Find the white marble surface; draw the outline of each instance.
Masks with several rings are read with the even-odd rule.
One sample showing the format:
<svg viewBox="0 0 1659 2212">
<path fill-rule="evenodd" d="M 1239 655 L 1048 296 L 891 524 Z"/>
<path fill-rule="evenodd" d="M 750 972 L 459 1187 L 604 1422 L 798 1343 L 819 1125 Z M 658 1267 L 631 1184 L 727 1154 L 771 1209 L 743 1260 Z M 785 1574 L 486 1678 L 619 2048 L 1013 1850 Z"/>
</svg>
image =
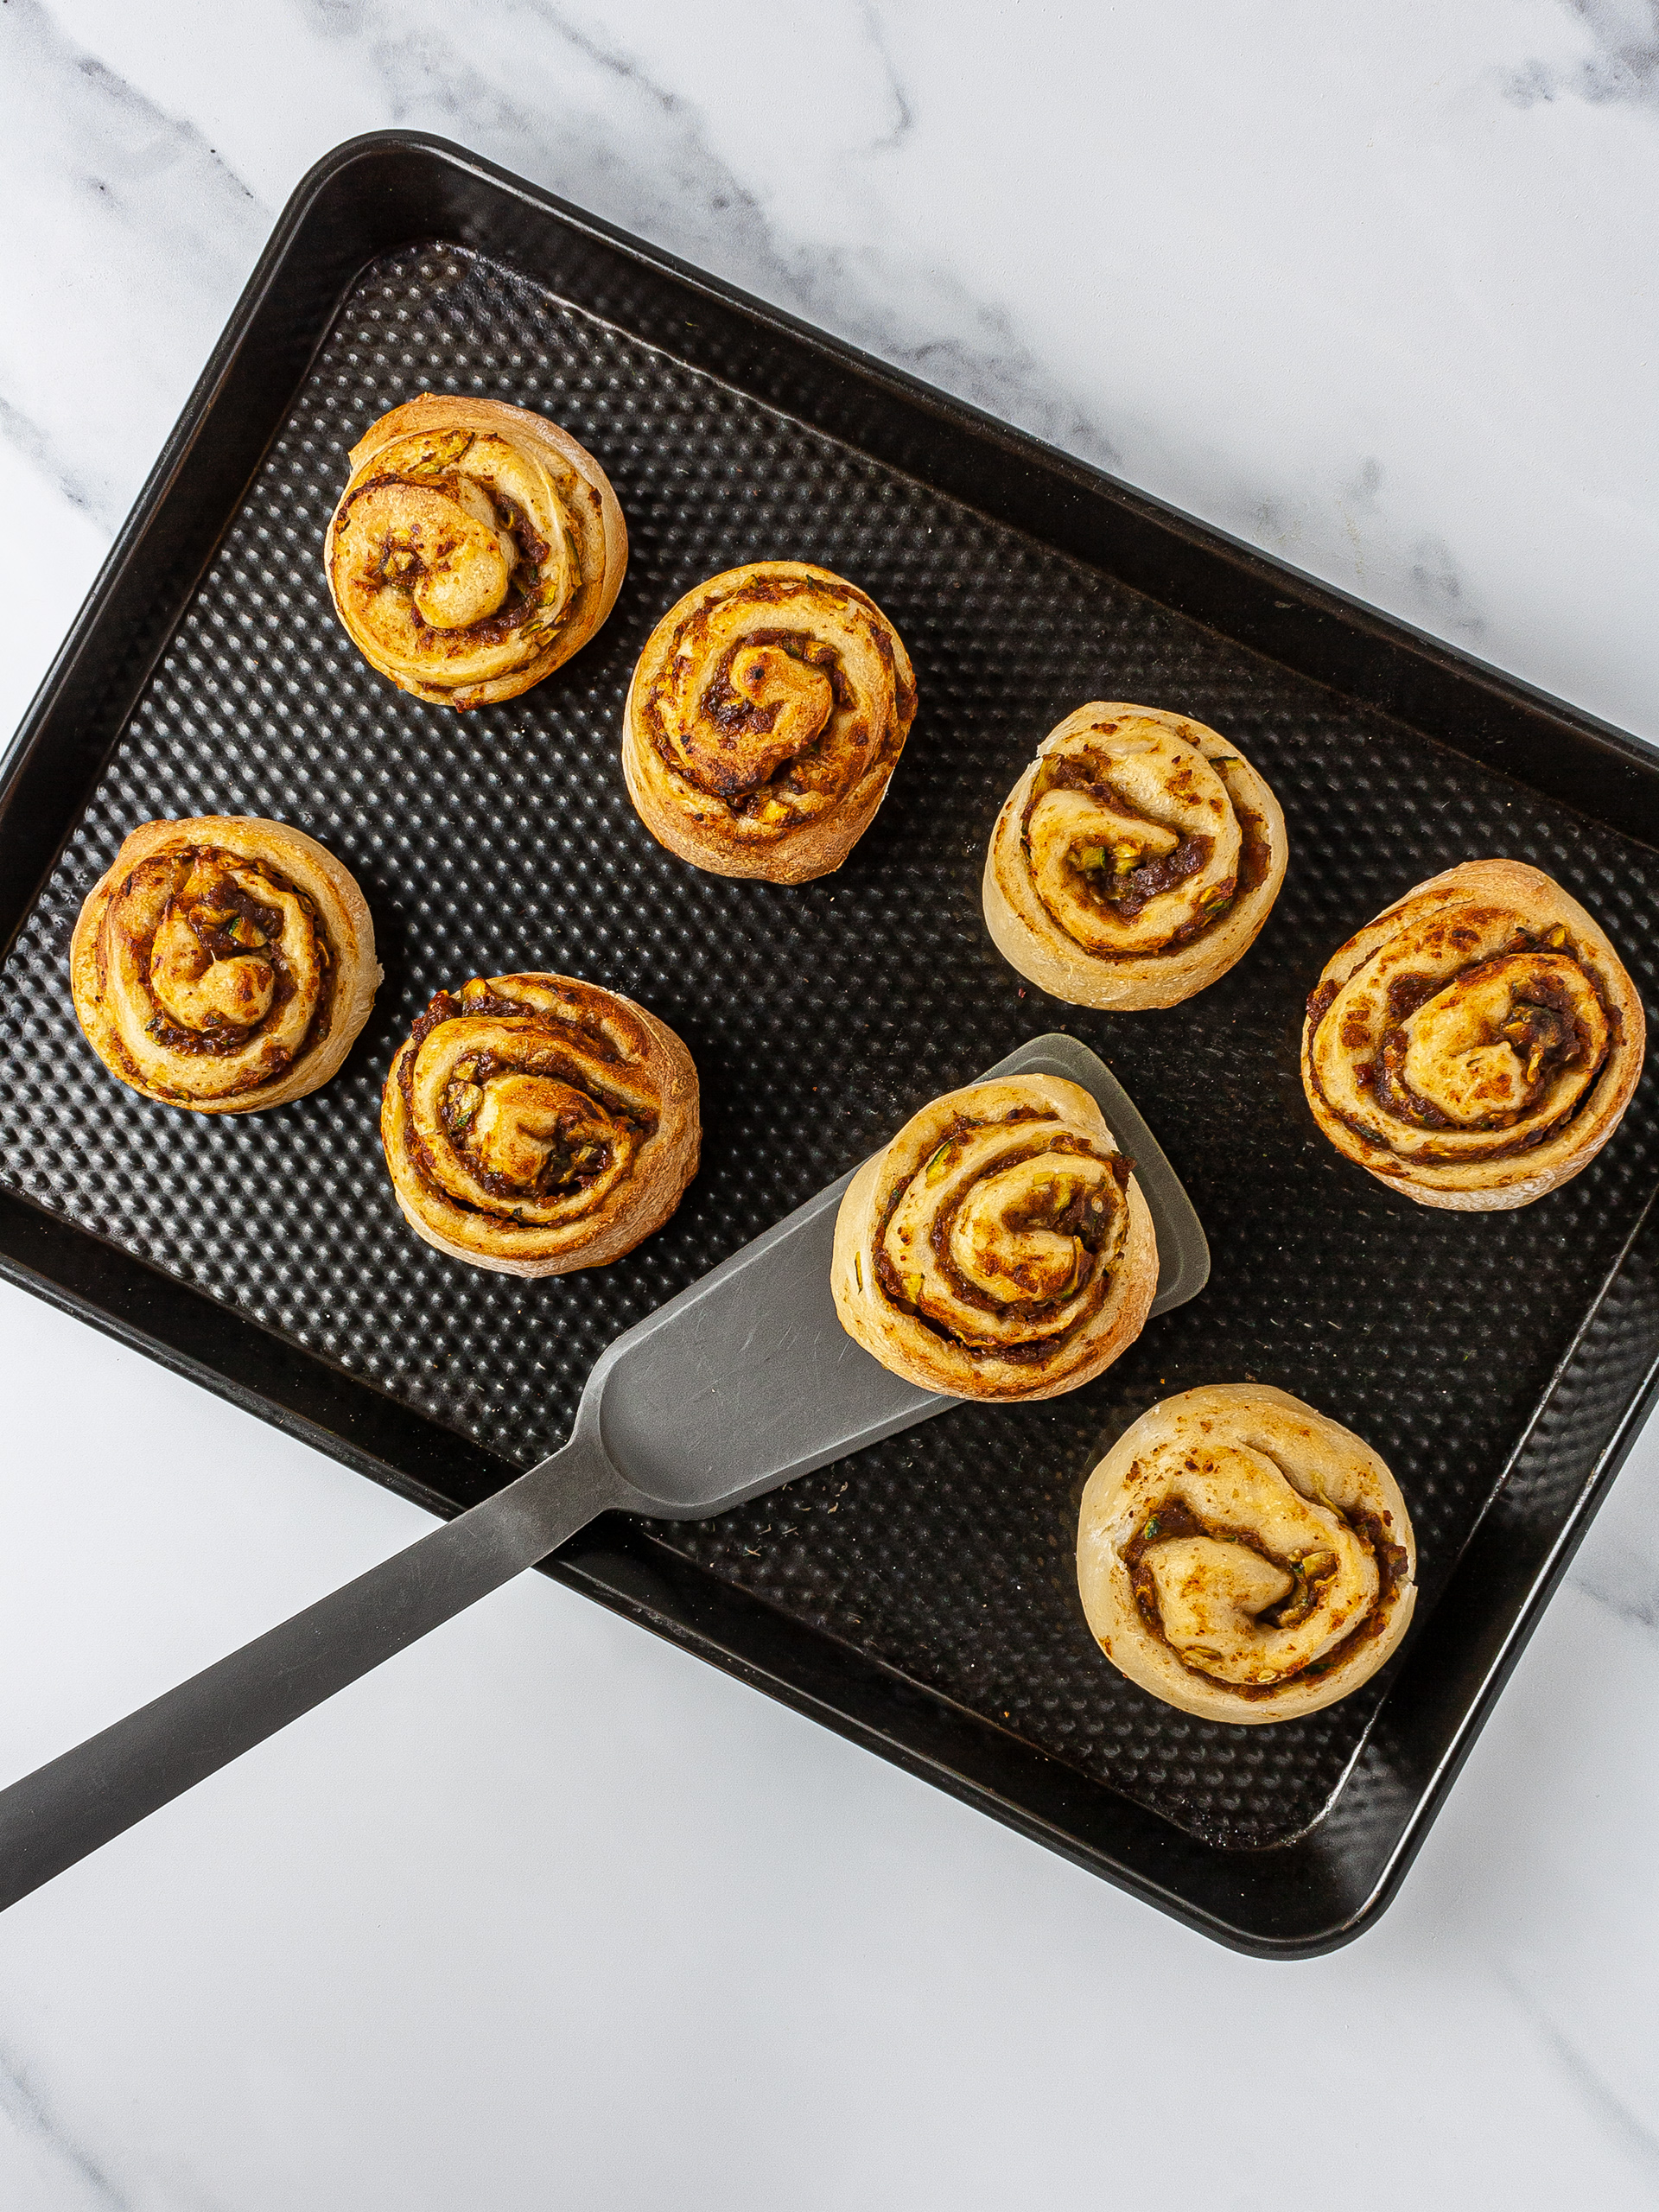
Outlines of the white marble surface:
<svg viewBox="0 0 1659 2212">
<path fill-rule="evenodd" d="M 1230 1955 L 537 1577 L 505 1593 L 0 1919 L 0 2204 L 20 2212 L 290 2212 L 293 2207 L 922 2208 L 1184 2199 L 1254 2212 L 1317 2176 L 1358 2212 L 1411 2199 L 1474 2207 L 1659 2203 L 1659 1438 L 1639 1446 L 1393 1911 L 1363 1943 L 1324 1962 L 1272 1968 Z M 294 181 L 338 139 L 390 124 L 440 130 L 1585 706 L 1658 739 L 1652 217 L 1659 177 L 1659 13 L 1649 0 L 1366 0 L 1354 6 L 823 0 L 813 7 L 525 0 L 3 1 L 0 158 L 11 275 L 0 332 L 0 731 L 21 715 Z M 1 1293 L 0 1777 L 20 1772 L 409 1538 L 422 1515 L 41 1306 Z"/>
</svg>

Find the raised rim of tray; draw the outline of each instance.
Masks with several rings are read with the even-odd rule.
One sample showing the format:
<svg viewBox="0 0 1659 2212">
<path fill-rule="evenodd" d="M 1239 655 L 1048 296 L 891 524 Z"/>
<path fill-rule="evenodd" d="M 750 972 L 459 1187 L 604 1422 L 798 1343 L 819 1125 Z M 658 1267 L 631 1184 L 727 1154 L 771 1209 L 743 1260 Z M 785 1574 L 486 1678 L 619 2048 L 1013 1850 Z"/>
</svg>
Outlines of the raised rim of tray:
<svg viewBox="0 0 1659 2212">
<path fill-rule="evenodd" d="M 1546 794 L 1659 847 L 1659 762 L 1637 739 L 1289 568 L 437 137 L 391 130 L 348 140 L 315 166 L 295 191 L 191 397 L 0 767 L 0 951 L 10 950 L 176 620 L 279 424 L 340 298 L 368 262 L 397 245 L 441 237 L 510 261 L 556 290 L 574 260 L 641 264 L 700 308 L 655 334 L 682 360 L 740 384 L 753 372 L 771 404 L 1109 573 L 1135 589 Z M 1659 1216 L 1649 1205 L 1567 1351 L 1432 1616 L 1415 1637 L 1349 1778 L 1322 1819 L 1294 1840 L 1254 1852 L 1209 1847 L 939 1695 L 704 1573 L 629 1522 L 608 1517 L 566 1545 L 545 1570 L 1229 1946 L 1263 1957 L 1313 1956 L 1354 1939 L 1386 1908 L 1659 1389 Z M 511 1464 L 116 1247 L 8 1192 L 0 1192 L 0 1274 L 436 1512 L 449 1516 L 512 1478 Z M 779 402 L 779 363 L 805 348 L 833 372 L 834 392 Z"/>
</svg>

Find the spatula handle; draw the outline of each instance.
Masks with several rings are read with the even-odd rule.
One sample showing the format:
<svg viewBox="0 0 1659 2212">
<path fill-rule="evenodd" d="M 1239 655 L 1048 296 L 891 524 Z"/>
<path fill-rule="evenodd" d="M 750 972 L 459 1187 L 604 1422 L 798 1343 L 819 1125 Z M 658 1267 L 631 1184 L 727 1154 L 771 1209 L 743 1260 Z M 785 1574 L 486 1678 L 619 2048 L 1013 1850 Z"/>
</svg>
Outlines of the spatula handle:
<svg viewBox="0 0 1659 2212">
<path fill-rule="evenodd" d="M 0 1910 L 14 1903 L 542 1559 L 617 1498 L 618 1485 L 590 1447 L 573 1442 L 489 1498 L 0 1793 Z"/>
</svg>

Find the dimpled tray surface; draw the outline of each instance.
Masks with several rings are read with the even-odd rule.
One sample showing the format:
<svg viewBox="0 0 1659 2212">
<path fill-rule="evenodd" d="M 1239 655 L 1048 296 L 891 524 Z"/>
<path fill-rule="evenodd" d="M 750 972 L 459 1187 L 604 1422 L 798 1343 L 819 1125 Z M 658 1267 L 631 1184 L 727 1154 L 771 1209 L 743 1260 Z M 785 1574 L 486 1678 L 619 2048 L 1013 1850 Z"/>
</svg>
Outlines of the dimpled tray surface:
<svg viewBox="0 0 1659 2212">
<path fill-rule="evenodd" d="M 1104 1056 L 1154 1128 L 1205 1224 L 1214 1262 L 1206 1293 L 1160 1320 L 1096 1383 L 1051 1404 L 964 1408 L 712 1522 L 651 1530 L 673 1586 L 731 1586 L 811 1633 L 830 1681 L 836 1650 L 1039 1754 L 1055 1777 L 1107 1786 L 1214 1853 L 1281 1844 L 1307 1831 L 1341 1792 L 1390 1678 L 1306 1720 L 1248 1730 L 1209 1725 L 1158 1705 L 1103 1662 L 1082 1621 L 1071 1560 L 1079 1491 L 1107 1441 L 1160 1395 L 1205 1382 L 1252 1378 L 1287 1388 L 1359 1431 L 1395 1469 L 1414 1517 L 1425 1622 L 1637 1218 L 1656 1177 L 1652 1077 L 1592 1167 L 1540 1205 L 1472 1217 L 1419 1208 L 1344 1162 L 1313 1127 L 1296 1069 L 1302 1001 L 1333 946 L 1409 885 L 1462 858 L 1505 852 L 1535 861 L 1588 901 L 1654 1003 L 1659 862 L 1650 849 L 1252 652 L 734 387 L 632 334 L 626 289 L 594 315 L 486 254 L 429 242 L 380 254 L 353 282 L 157 658 L 0 975 L 0 1182 L 497 1458 L 525 1466 L 563 1440 L 590 1365 L 615 1335 L 875 1147 L 918 1105 L 1045 1028 L 1068 1027 Z M 429 1250 L 402 1222 L 377 1147 L 378 1089 L 396 1045 L 435 990 L 524 968 L 573 972 L 639 998 L 687 1039 L 703 1081 L 704 1164 L 677 1216 L 632 1256 L 606 1269 L 529 1283 L 469 1268 Z M 173 1112 L 117 1084 L 79 1039 L 66 987 L 67 943 L 80 900 L 137 822 L 211 811 L 274 815 L 313 832 L 356 873 L 373 911 L 387 975 L 369 1027 L 336 1081 L 279 1113 L 218 1120 Z M 715 879 L 664 853 L 632 814 L 618 765 L 619 713 L 635 658 L 659 613 L 712 571 L 767 556 L 820 562 L 870 591 L 908 643 L 920 688 L 918 721 L 884 808 L 840 874 L 796 890 Z M 512 703 L 461 716 L 414 702 L 372 674 L 336 623 L 321 577 L 321 537 L 354 442 L 384 410 L 424 390 L 489 395 L 543 410 L 584 442 L 610 474 L 629 523 L 631 564 L 614 616 L 574 663 Z M 1074 704 L 1096 696 L 1160 703 L 1213 723 L 1263 771 L 1286 810 L 1292 860 L 1283 893 L 1255 949 L 1223 981 L 1173 1011 L 1114 1017 L 1063 1007 L 1026 984 L 994 951 L 980 918 L 979 868 L 996 809 L 1041 735 Z"/>
</svg>

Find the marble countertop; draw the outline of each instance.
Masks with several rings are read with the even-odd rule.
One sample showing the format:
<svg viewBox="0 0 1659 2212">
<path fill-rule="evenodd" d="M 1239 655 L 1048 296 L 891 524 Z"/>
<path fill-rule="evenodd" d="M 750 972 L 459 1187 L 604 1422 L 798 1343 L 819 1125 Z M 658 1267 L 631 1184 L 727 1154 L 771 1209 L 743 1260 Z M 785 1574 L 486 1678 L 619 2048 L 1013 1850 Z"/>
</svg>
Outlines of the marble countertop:
<svg viewBox="0 0 1659 2212">
<path fill-rule="evenodd" d="M 252 2212 L 385 2207 L 963 2208 L 1180 2194 L 1231 2212 L 1266 2211 L 1310 2167 L 1361 2212 L 1414 2195 L 1471 2205 L 1659 2204 L 1659 1432 L 1649 1431 L 1592 1530 L 1394 1908 L 1351 1949 L 1294 1967 L 1237 1958 L 538 1576 L 507 1590 L 0 1918 L 0 2202 L 20 2212 Z M 1353 592 L 1649 738 L 1659 740 L 1653 208 L 1659 180 L 1659 21 L 1650 0 L 1404 0 L 1358 6 L 827 0 L 811 10 L 647 0 L 4 0 L 0 37 L 11 290 L 0 326 L 0 734 L 21 716 L 295 181 L 339 139 L 392 124 L 441 132 Z M 0 1778 L 22 1772 L 417 1534 L 425 1516 L 22 1294 L 0 1289 L 6 1543 L 0 1550 Z"/>
</svg>

